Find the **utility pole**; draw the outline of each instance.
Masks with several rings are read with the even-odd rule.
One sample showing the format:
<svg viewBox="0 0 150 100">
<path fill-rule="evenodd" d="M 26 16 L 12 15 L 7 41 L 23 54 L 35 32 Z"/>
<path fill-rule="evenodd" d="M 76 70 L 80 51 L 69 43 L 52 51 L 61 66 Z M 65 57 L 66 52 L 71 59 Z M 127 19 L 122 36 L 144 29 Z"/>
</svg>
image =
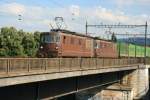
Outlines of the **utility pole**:
<svg viewBox="0 0 150 100">
<path fill-rule="evenodd" d="M 128 33 L 129 34 L 127 31 L 126 33 L 127 39 L 128 37 L 127 44 L 128 48 L 127 48 L 128 60 L 129 58 L 129 43 L 130 41 Z"/>
<path fill-rule="evenodd" d="M 147 50 L 146 51 L 147 41 L 147 23 L 146 21 L 145 28 L 145 51 L 144 55 L 145 59 L 144 60 L 144 64 L 146 64 L 146 60 L 147 56 L 146 54 Z"/>
<path fill-rule="evenodd" d="M 134 55 L 135 59 L 137 57 L 136 54 L 137 54 L 136 51 L 137 53 L 136 46 L 136 39 L 134 38 L 133 42 L 134 40 L 135 49 L 135 57 Z M 136 37 L 136 35 L 133 36 Z"/>
<path fill-rule="evenodd" d="M 87 36 L 87 30 L 88 26 L 87 25 L 88 25 L 86 20 L 86 34 Z"/>
</svg>

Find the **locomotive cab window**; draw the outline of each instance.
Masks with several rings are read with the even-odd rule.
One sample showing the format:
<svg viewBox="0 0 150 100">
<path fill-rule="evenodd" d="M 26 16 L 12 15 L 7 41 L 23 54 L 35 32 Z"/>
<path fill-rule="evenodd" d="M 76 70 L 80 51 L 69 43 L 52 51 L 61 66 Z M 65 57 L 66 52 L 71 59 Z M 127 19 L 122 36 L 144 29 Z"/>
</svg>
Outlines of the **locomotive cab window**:
<svg viewBox="0 0 150 100">
<path fill-rule="evenodd" d="M 59 34 L 51 33 L 53 34 L 49 33 L 51 34 L 42 34 L 41 37 L 41 42 L 44 43 L 55 43 L 60 41 L 60 37 Z"/>
</svg>

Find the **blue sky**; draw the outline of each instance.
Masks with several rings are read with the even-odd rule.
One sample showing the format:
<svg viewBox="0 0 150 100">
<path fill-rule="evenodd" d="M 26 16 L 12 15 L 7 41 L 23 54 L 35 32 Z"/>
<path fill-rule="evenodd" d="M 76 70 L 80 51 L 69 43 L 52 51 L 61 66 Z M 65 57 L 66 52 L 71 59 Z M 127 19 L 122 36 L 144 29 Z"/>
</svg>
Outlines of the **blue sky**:
<svg viewBox="0 0 150 100">
<path fill-rule="evenodd" d="M 26 31 L 37 31 L 35 30 L 42 31 L 49 31 L 50 27 L 49 24 L 51 23 L 55 28 L 56 26 L 54 20 L 55 16 L 60 16 L 64 18 L 67 29 L 79 32 L 84 32 L 85 30 L 85 23 L 86 19 L 89 23 L 93 24 L 104 23 L 113 24 L 117 23 L 126 24 L 144 24 L 146 20 L 150 23 L 150 8 L 149 3 L 150 5 L 150 0 L 0 0 L 0 27 L 9 26 L 13 26 L 19 29 L 23 29 Z M 21 21 L 18 20 L 18 15 L 21 15 Z"/>
</svg>

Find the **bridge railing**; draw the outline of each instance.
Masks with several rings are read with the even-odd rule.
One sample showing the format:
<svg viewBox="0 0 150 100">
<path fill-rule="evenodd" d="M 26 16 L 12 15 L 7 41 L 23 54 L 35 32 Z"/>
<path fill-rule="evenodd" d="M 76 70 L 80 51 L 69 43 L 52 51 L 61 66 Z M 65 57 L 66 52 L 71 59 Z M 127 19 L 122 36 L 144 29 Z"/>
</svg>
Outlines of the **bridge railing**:
<svg viewBox="0 0 150 100">
<path fill-rule="evenodd" d="M 117 59 L 113 59 L 91 58 L 0 58 L 0 77 L 6 77 L 22 75 L 38 74 L 45 73 L 50 73 L 61 72 L 72 71 L 89 70 L 105 68 L 120 67 L 124 67 L 130 65 L 142 63 L 144 62 L 144 60 L 140 58 L 129 58 Z"/>
<path fill-rule="evenodd" d="M 146 60 L 146 64 L 150 65 L 150 58 L 147 58 Z"/>
</svg>

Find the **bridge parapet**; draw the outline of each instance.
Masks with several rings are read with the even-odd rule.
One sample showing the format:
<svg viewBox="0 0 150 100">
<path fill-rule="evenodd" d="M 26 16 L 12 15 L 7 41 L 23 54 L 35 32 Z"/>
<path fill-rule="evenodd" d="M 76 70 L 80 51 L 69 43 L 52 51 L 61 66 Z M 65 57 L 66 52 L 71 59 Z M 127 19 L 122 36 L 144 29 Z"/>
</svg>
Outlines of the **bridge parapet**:
<svg viewBox="0 0 150 100">
<path fill-rule="evenodd" d="M 149 65 L 150 65 L 150 58 L 147 58 L 146 60 L 146 64 Z"/>
<path fill-rule="evenodd" d="M 39 74 L 49 73 L 53 73 L 58 72 L 56 73 L 63 72 L 67 72 L 87 70 L 104 69 L 117 67 L 121 67 L 138 64 L 143 64 L 144 61 L 143 58 L 124 58 L 120 59 L 96 58 L 0 58 L 0 77 L 7 77 L 24 75 Z"/>
</svg>

